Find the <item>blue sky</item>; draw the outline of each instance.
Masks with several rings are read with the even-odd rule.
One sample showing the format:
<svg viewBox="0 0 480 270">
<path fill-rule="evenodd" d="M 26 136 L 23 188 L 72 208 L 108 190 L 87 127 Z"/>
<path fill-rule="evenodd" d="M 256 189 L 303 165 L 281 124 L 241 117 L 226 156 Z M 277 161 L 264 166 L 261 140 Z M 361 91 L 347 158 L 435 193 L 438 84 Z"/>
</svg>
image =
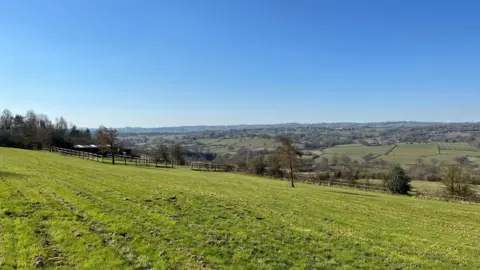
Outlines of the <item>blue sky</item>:
<svg viewBox="0 0 480 270">
<path fill-rule="evenodd" d="M 53 117 L 62 115 L 79 126 L 159 126 L 309 122 L 408 120 L 431 121 L 480 121 L 480 1 L 349 0 L 275 1 L 250 0 L 132 1 L 50 0 L 38 1 L 6 0 L 0 3 L 0 107 L 23 113 L 30 108 Z"/>
</svg>

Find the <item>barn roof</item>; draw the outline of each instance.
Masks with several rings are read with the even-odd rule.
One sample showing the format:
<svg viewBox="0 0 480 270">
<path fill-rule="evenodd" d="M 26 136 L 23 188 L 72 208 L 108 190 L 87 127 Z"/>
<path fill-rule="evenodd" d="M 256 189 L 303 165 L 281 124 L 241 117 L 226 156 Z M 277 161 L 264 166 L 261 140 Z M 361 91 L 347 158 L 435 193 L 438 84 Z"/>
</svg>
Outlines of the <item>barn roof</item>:
<svg viewBox="0 0 480 270">
<path fill-rule="evenodd" d="M 101 148 L 99 147 L 101 146 L 92 144 L 90 145 L 74 145 L 74 148 Z M 103 147 L 108 147 L 111 145 L 106 145 Z"/>
</svg>

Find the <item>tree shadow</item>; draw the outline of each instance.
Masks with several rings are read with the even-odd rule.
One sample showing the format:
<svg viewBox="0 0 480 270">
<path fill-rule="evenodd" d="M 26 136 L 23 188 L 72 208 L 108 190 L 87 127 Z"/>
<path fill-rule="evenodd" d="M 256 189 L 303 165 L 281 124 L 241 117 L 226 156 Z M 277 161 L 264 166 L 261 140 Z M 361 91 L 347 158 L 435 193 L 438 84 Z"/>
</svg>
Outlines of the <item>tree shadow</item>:
<svg viewBox="0 0 480 270">
<path fill-rule="evenodd" d="M 329 190 L 328 192 L 343 194 L 350 195 L 358 196 L 373 197 L 378 197 L 377 195 L 365 194 L 361 194 L 352 192 L 342 191 L 337 191 Z"/>
<path fill-rule="evenodd" d="M 9 178 L 25 178 L 26 176 L 25 174 L 9 172 L 0 171 L 0 179 L 4 178 L 8 179 Z"/>
</svg>

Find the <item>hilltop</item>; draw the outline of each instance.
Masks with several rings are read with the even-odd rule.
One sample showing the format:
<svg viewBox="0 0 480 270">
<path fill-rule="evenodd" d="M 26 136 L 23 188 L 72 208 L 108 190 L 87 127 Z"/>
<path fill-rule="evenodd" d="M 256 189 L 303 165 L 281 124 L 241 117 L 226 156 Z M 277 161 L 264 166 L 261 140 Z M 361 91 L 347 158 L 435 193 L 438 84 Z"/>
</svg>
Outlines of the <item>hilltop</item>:
<svg viewBox="0 0 480 270">
<path fill-rule="evenodd" d="M 477 256 L 480 252 L 479 206 L 459 204 L 343 189 L 300 184 L 296 189 L 289 189 L 286 182 L 231 173 L 217 173 L 195 172 L 185 168 L 161 169 L 147 169 L 130 166 L 115 166 L 49 153 L 0 148 L 0 268 L 5 269 L 40 267 L 66 269 L 132 269 L 199 268 L 212 269 L 238 267 L 251 269 L 324 268 L 404 269 L 409 268 L 438 269 L 475 269 L 480 267 Z"/>
</svg>

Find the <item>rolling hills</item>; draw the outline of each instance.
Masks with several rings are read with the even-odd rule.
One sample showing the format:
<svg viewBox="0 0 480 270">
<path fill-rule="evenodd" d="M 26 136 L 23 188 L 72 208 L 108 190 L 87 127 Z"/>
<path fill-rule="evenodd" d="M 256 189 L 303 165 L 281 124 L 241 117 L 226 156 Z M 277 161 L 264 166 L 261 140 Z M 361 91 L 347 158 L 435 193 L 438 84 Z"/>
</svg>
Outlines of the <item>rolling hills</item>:
<svg viewBox="0 0 480 270">
<path fill-rule="evenodd" d="M 168 268 L 195 269 L 241 268 L 246 269 L 336 269 L 356 268 L 371 269 L 478 269 L 480 249 L 480 206 L 423 200 L 406 197 L 344 189 L 298 184 L 298 188 L 292 189 L 284 182 L 231 173 L 195 172 L 187 168 L 157 169 L 138 168 L 133 166 L 115 166 L 49 153 L 0 148 L 0 269 L 28 269 L 36 267 L 64 269 L 164 269 Z"/>
</svg>

